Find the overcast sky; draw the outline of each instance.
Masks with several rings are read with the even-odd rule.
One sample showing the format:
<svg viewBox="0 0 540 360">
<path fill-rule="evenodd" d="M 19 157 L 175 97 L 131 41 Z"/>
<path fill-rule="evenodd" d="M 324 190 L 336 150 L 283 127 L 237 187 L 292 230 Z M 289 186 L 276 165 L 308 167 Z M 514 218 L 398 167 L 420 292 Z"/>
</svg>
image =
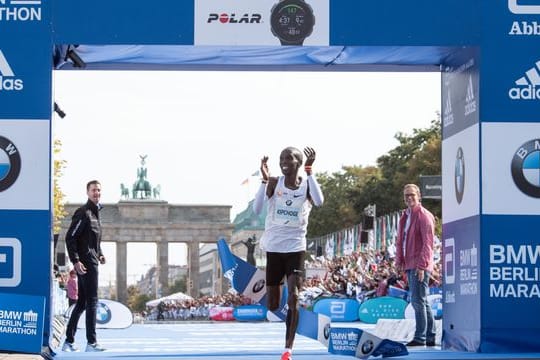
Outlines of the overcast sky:
<svg viewBox="0 0 540 360">
<path fill-rule="evenodd" d="M 69 203 L 86 202 L 85 183 L 91 179 L 99 179 L 102 184 L 102 202 L 106 204 L 120 201 L 120 183 L 131 188 L 136 179 L 141 155 L 146 155 L 147 178 L 153 187 L 161 185 L 161 199 L 173 204 L 208 204 L 231 205 L 231 219 L 245 208 L 258 186 L 258 178 L 249 176 L 259 169 L 260 157 L 268 154 L 271 173 L 279 176 L 278 160 L 280 151 L 287 146 L 312 147 L 318 152 L 313 171 L 331 173 L 339 171 L 343 165 L 375 165 L 376 159 L 399 144 L 393 136 L 398 132 L 412 133 L 412 129 L 428 127 L 440 109 L 440 73 L 282 72 L 64 71 L 55 71 L 54 76 L 54 99 L 67 115 L 64 119 L 55 116 L 53 122 L 53 137 L 63 142 L 60 158 L 68 162 L 60 183 Z M 128 249 L 128 280 L 130 284 L 155 262 L 155 245 L 129 244 Z M 114 279 L 114 249 L 106 244 L 109 264 L 102 268 L 101 284 Z M 176 244 L 169 253 L 171 264 L 185 264 L 185 248 Z M 250 180 L 246 186 L 241 184 L 246 178 Z"/>
</svg>

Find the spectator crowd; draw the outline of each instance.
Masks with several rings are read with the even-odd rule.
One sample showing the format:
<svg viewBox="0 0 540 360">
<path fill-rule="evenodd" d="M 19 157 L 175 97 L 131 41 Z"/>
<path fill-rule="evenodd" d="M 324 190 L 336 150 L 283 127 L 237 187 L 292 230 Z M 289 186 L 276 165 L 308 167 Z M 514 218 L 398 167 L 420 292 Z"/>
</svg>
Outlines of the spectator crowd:
<svg viewBox="0 0 540 360">
<path fill-rule="evenodd" d="M 374 297 L 392 295 L 392 288 L 404 290 L 400 293 L 405 293 L 408 288 L 406 276 L 402 273 L 398 272 L 394 263 L 394 249 L 390 248 L 385 250 L 378 250 L 354 251 L 350 255 L 327 258 L 323 256 L 317 257 L 310 257 L 306 262 L 306 276 L 300 296 L 301 305 L 310 308 L 316 300 L 322 297 L 353 298 L 361 302 Z M 176 301 L 161 303 L 157 306 L 148 308 L 143 315 L 146 320 L 208 320 L 212 307 L 233 307 L 252 304 L 250 299 L 232 291 L 226 294 L 215 296 L 204 296 L 197 299 Z M 437 238 L 434 245 L 435 263 L 435 270 L 431 275 L 430 286 L 437 288 L 441 286 L 441 243 Z"/>
</svg>

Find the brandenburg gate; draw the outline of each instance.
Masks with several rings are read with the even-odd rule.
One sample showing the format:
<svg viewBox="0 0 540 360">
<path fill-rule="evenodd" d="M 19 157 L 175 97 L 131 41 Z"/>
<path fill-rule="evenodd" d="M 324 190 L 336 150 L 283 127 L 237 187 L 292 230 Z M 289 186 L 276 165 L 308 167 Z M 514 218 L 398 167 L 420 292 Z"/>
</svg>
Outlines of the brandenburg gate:
<svg viewBox="0 0 540 360">
<path fill-rule="evenodd" d="M 118 301 L 127 304 L 127 244 L 131 242 L 136 243 L 156 243 L 156 261 L 159 271 L 158 279 L 162 289 L 168 288 L 169 257 L 169 243 L 187 243 L 188 284 L 187 289 L 188 294 L 197 298 L 199 294 L 199 244 L 204 243 L 216 243 L 219 238 L 231 239 L 233 226 L 230 220 L 230 205 L 174 205 L 159 199 L 159 188 L 152 188 L 146 178 L 145 157 L 141 157 L 141 167 L 137 171 L 138 179 L 135 183 L 131 192 L 132 197 L 125 186 L 121 184 L 121 194 L 122 198 L 117 204 L 104 204 L 100 214 L 102 226 L 102 242 L 113 242 L 116 246 L 116 289 Z M 57 247 L 57 256 L 65 251 L 65 235 L 71 221 L 71 217 L 74 212 L 81 204 L 66 204 L 65 209 L 68 215 L 63 219 Z M 69 260 L 65 253 L 66 264 Z"/>
</svg>

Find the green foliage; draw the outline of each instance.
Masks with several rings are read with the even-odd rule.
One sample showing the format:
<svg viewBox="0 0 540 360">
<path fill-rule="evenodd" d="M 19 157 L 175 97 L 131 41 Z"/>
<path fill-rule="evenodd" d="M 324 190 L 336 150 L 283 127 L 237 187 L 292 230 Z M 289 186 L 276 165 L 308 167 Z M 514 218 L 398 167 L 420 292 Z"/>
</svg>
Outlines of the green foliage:
<svg viewBox="0 0 540 360">
<path fill-rule="evenodd" d="M 60 140 L 54 140 L 53 147 L 53 154 L 54 158 L 53 167 L 53 233 L 57 235 L 60 231 L 62 218 L 63 219 L 67 214 L 64 207 L 65 195 L 61 189 L 59 185 L 59 181 L 63 174 L 63 170 L 66 165 L 66 161 L 59 158 L 60 153 L 62 144 Z"/>
<path fill-rule="evenodd" d="M 423 129 L 413 129 L 412 134 L 408 135 L 402 132 L 398 132 L 395 137 L 400 144 L 393 149 L 378 158 L 376 167 L 344 166 L 340 172 L 329 175 L 325 173 L 316 174 L 326 200 L 323 207 L 313 209 L 310 218 L 308 237 L 315 237 L 334 232 L 351 226 L 360 223 L 363 209 L 370 204 L 376 204 L 377 217 L 404 208 L 402 193 L 403 184 L 411 183 L 420 184 L 420 175 L 441 175 L 441 127 L 440 114 L 437 118 L 432 121 L 430 127 Z M 437 200 L 424 199 L 423 203 L 437 218 L 441 219 L 441 201 Z"/>
</svg>

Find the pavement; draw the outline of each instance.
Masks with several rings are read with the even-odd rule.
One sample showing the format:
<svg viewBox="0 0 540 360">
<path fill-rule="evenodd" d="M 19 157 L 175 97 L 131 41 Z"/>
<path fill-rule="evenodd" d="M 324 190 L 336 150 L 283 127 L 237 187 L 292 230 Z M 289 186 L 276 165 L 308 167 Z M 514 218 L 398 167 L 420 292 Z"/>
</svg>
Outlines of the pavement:
<svg viewBox="0 0 540 360">
<path fill-rule="evenodd" d="M 43 358 L 41 355 L 29 354 L 8 353 L 0 353 L 0 360 L 43 360 Z"/>
</svg>

